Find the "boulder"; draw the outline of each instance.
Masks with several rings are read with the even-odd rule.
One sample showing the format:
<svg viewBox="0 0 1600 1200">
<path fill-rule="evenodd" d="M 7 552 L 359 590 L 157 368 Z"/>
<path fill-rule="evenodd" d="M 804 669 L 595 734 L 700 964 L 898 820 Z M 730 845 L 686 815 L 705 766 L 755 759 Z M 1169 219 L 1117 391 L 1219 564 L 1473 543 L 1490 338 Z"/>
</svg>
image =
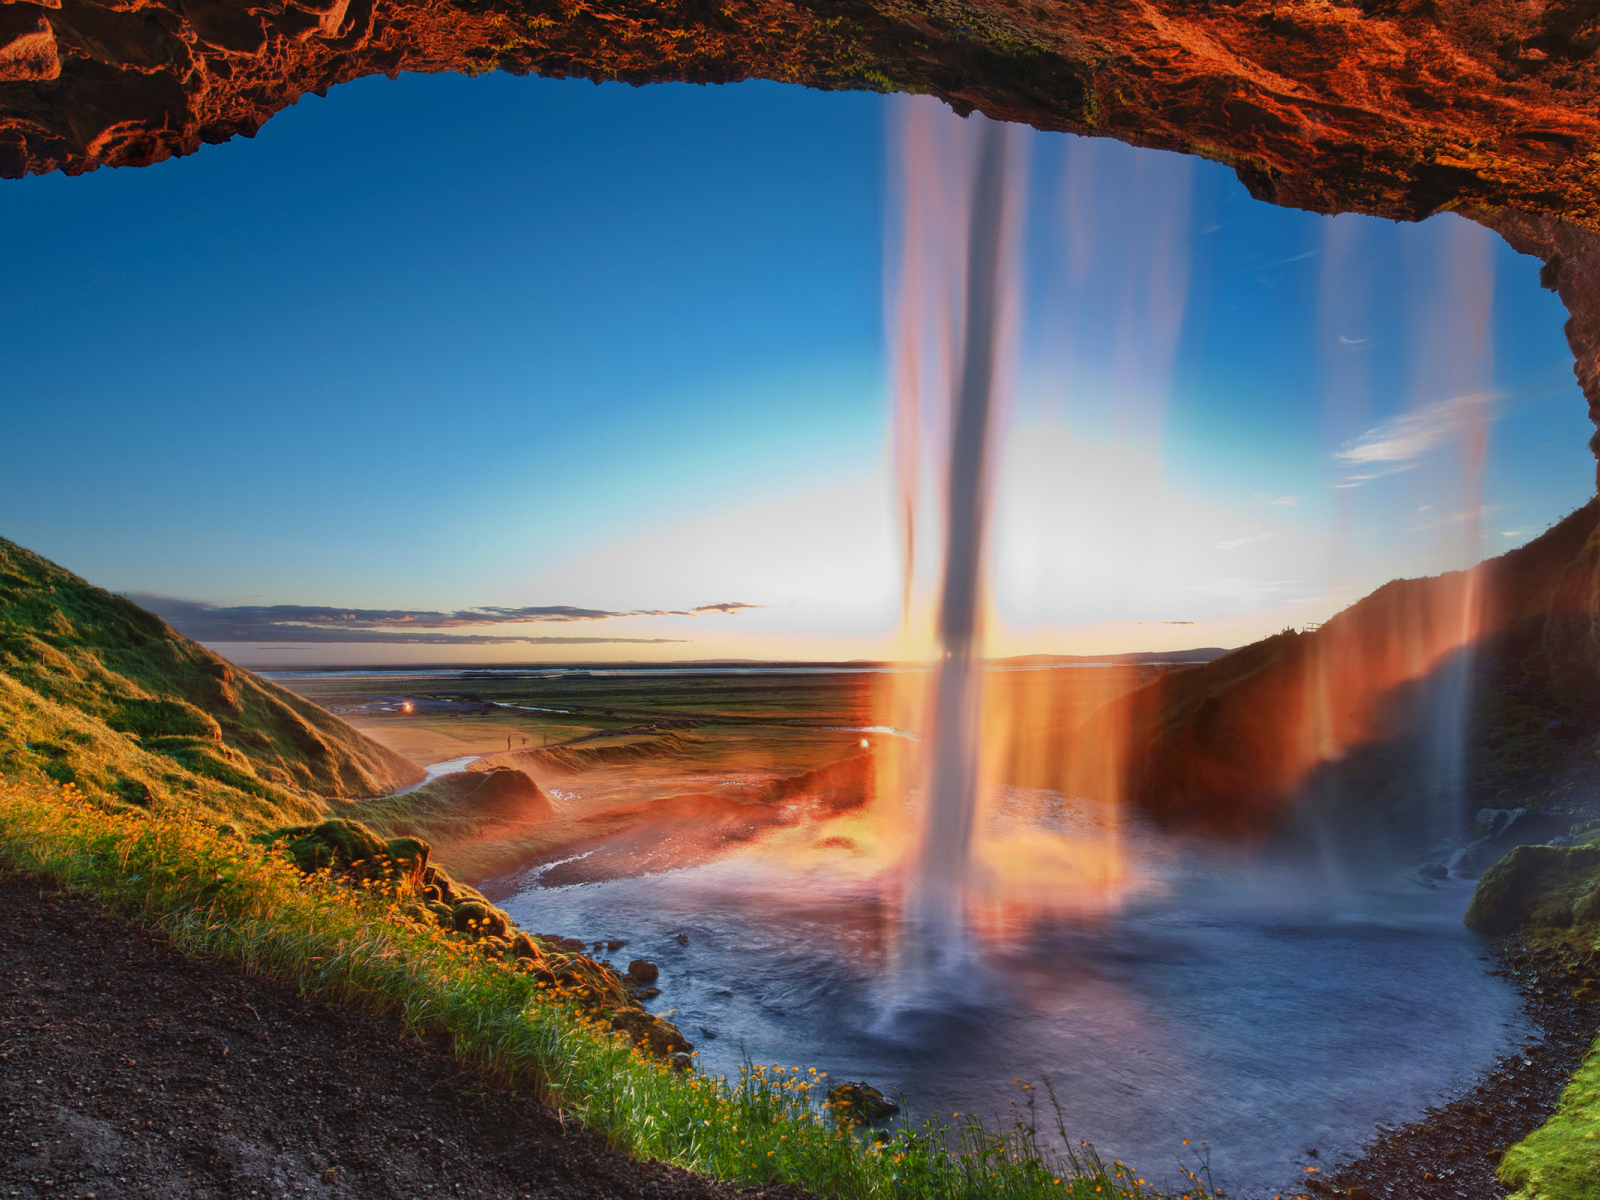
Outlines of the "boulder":
<svg viewBox="0 0 1600 1200">
<path fill-rule="evenodd" d="M 427 842 L 415 837 L 399 837 L 388 841 L 384 847 L 389 866 L 389 876 L 413 891 L 420 888 L 426 872 L 432 869 L 427 863 L 432 849 Z"/>
<path fill-rule="evenodd" d="M 1517 847 L 1483 873 L 1463 921 L 1471 928 L 1485 934 L 1504 934 L 1520 930 L 1531 933 L 1561 931 L 1600 920 L 1600 846 L 1562 847 L 1527 845 Z"/>
<path fill-rule="evenodd" d="M 638 985 L 647 985 L 655 982 L 659 975 L 659 969 L 657 965 L 647 960 L 637 959 L 632 961 L 628 964 L 626 975 L 629 982 Z"/>
<path fill-rule="evenodd" d="M 670 1059 L 675 1055 L 688 1055 L 694 1048 L 674 1025 L 638 1007 L 621 1008 L 613 1014 L 611 1022 L 612 1029 L 626 1034 L 633 1043 L 657 1057 Z"/>
<path fill-rule="evenodd" d="M 543 958 L 543 952 L 531 937 L 527 933 L 518 931 L 512 939 L 511 946 L 513 955 L 520 959 L 536 960 Z"/>
<path fill-rule="evenodd" d="M 886 1099 L 879 1090 L 863 1082 L 844 1082 L 831 1087 L 827 1094 L 828 1105 L 836 1117 L 854 1124 L 873 1124 L 899 1112 L 900 1106 Z"/>
<path fill-rule="evenodd" d="M 481 937 L 505 937 L 509 923 L 505 914 L 481 899 L 463 898 L 452 907 L 452 927 L 458 932 L 471 933 Z"/>
<path fill-rule="evenodd" d="M 585 943 L 576 939 L 566 938 L 559 935 L 549 934 L 537 934 L 536 937 L 541 941 L 561 950 L 576 953 L 583 953 L 587 948 Z"/>
</svg>

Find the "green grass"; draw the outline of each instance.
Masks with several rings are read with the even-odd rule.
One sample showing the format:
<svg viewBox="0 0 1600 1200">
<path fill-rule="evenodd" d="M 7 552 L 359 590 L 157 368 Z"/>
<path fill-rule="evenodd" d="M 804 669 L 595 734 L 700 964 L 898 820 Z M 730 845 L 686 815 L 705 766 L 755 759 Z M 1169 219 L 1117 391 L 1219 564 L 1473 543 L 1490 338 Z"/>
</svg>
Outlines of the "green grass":
<svg viewBox="0 0 1600 1200">
<path fill-rule="evenodd" d="M 36 774 L 59 783 L 69 783 L 118 805 L 151 809 L 176 807 L 203 812 L 214 821 L 232 820 L 253 828 L 314 820 L 324 805 L 292 789 L 271 787 L 241 768 L 233 779 L 219 778 L 217 772 L 192 770 L 181 756 L 149 749 L 137 736 L 112 729 L 103 720 L 69 705 L 54 701 L 0 672 L 0 773 Z"/>
<path fill-rule="evenodd" d="M 112 810 L 81 795 L 73 785 L 0 778 L 0 866 L 97 900 L 158 928 L 184 952 L 221 959 L 253 972 L 291 982 L 313 996 L 396 1018 L 409 1032 L 447 1035 L 461 1059 L 494 1076 L 532 1081 L 548 1100 L 628 1154 L 659 1159 L 738 1184 L 791 1183 L 837 1200 L 988 1200 L 1133 1200 L 1179 1194 L 1197 1200 L 1211 1189 L 1186 1172 L 1175 1194 L 1118 1163 L 1103 1164 L 1087 1146 L 1061 1160 L 1047 1150 L 1032 1121 L 1034 1091 L 1026 1092 L 1028 1118 L 1002 1128 L 972 1117 L 927 1121 L 868 1136 L 833 1117 L 821 1100 L 826 1078 L 800 1068 L 750 1065 L 736 1080 L 674 1070 L 646 1056 L 570 999 L 502 960 L 487 959 L 455 935 L 405 919 L 406 896 L 352 888 L 324 875 L 302 876 L 285 860 L 177 811 Z"/>
<path fill-rule="evenodd" d="M 1486 933 L 1516 931 L 1533 943 L 1561 948 L 1593 967 L 1595 951 L 1600 951 L 1600 841 L 1599 837 L 1580 847 L 1525 846 L 1516 848 L 1481 876 L 1465 923 Z M 1499 1169 L 1500 1180 L 1515 1190 L 1510 1200 L 1600 1200 L 1600 1043 L 1596 1041 L 1564 1091 L 1553 1114 L 1546 1123 L 1506 1150 Z"/>
<path fill-rule="evenodd" d="M 306 802 L 318 807 L 318 796 L 373 796 L 421 777 L 420 770 L 324 710 L 211 653 L 128 600 L 95 587 L 38 555 L 0 538 L 0 677 L 7 691 L 0 699 L 0 769 L 33 768 L 66 782 L 78 770 L 98 771 L 130 744 L 176 770 L 177 793 L 163 779 L 168 766 L 154 765 L 132 779 L 158 800 L 172 794 L 192 803 L 198 800 L 188 781 L 206 780 L 227 790 L 202 789 L 213 799 L 239 796 L 240 819 L 252 820 L 267 808 L 292 821 Z M 11 719 L 16 712 L 44 705 L 74 710 L 83 717 L 74 742 L 39 740 L 31 723 Z"/>
<path fill-rule="evenodd" d="M 1499 1172 L 1501 1180 L 1515 1190 L 1510 1200 L 1600 1200 L 1600 1042 L 1591 1049 L 1562 1096 L 1557 1110 L 1545 1124 L 1505 1152 Z"/>
</svg>

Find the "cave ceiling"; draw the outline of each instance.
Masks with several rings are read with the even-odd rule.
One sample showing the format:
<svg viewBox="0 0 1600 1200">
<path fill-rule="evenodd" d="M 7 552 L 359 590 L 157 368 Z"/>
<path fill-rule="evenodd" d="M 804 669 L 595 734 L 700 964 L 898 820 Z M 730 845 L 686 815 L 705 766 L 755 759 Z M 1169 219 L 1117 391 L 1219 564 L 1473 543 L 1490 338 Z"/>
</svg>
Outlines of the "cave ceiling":
<svg viewBox="0 0 1600 1200">
<path fill-rule="evenodd" d="M 375 73 L 504 71 L 631 82 L 775 80 L 822 88 L 921 91 L 996 118 L 1200 155 L 1229 165 L 1258 199 L 1327 213 L 1351 211 L 1410 221 L 1449 209 L 1482 221 L 1546 263 L 1543 278 L 1567 303 L 1578 378 L 1597 416 L 1600 402 L 1600 0 L 1070 0 L 1066 2 L 855 0 L 804 3 L 781 0 L 266 0 L 0 0 L 0 177 L 149 164 L 255 131 L 306 93 Z"/>
</svg>

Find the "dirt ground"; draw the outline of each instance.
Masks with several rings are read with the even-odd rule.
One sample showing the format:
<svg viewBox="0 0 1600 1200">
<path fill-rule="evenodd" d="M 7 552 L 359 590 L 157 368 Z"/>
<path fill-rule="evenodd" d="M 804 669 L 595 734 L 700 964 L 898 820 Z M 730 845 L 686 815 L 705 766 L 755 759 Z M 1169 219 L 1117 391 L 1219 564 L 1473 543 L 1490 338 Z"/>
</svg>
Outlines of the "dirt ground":
<svg viewBox="0 0 1600 1200">
<path fill-rule="evenodd" d="M 517 1090 L 488 1083 L 454 1063 L 442 1047 L 409 1041 L 389 1022 L 307 1001 L 288 988 L 213 963 L 186 958 L 157 936 L 83 902 L 54 896 L 27 881 L 0 875 L 0 1101 L 0 1198 L 165 1197 L 558 1197 L 562 1200 L 801 1200 L 794 1189 L 739 1190 L 663 1164 L 627 1159 Z"/>
</svg>

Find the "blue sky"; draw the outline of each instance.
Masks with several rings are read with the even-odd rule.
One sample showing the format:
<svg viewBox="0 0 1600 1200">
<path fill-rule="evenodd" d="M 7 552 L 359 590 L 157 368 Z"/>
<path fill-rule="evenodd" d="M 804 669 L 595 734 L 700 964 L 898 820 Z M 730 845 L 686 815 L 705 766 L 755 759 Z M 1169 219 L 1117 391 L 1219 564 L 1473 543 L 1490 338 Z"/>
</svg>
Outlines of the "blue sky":
<svg viewBox="0 0 1600 1200">
<path fill-rule="evenodd" d="M 0 532 L 111 589 L 230 606 L 310 605 L 392 610 L 569 605 L 618 614 L 737 601 L 761 608 L 697 616 L 613 616 L 530 628 L 535 635 L 671 639 L 667 642 L 232 648 L 248 662 L 590 657 L 857 656 L 889 649 L 897 611 L 887 469 L 883 275 L 889 99 L 764 85 L 646 88 L 526 79 L 407 76 L 348 84 L 278 115 L 258 135 L 151 168 L 0 183 L 0 213 L 14 238 L 0 300 L 8 471 L 0 479 Z M 1073 651 L 1240 642 L 1294 619 L 1316 620 L 1388 576 L 1458 565 L 1451 438 L 1423 426 L 1415 460 L 1351 490 L 1349 446 L 1449 398 L 1465 352 L 1432 318 L 1460 315 L 1444 265 L 1463 243 L 1447 217 L 1414 228 L 1349 216 L 1335 221 L 1254 203 L 1223 167 L 1104 143 L 1035 134 L 1029 195 L 1026 327 L 996 545 L 1001 649 Z M 1555 297 L 1537 289 L 1537 264 L 1492 241 L 1483 252 L 1494 277 L 1484 552 L 1519 543 L 1590 495 L 1594 470 Z"/>
</svg>

